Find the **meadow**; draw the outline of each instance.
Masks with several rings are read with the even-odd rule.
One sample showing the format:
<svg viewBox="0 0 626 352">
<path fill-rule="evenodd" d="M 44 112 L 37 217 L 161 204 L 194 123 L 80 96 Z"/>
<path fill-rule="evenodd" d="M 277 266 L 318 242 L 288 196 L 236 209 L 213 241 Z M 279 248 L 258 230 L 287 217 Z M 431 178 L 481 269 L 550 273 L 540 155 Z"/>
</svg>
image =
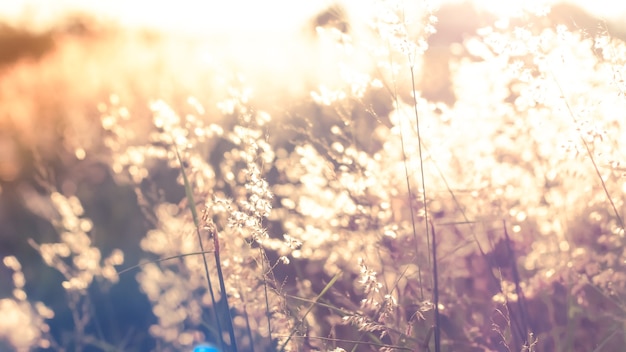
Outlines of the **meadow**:
<svg viewBox="0 0 626 352">
<path fill-rule="evenodd" d="M 520 4 L 508 13 L 494 13 L 467 3 L 435 6 L 427 2 L 369 1 L 312 2 L 305 10 L 290 7 L 283 12 L 254 7 L 255 16 L 188 32 L 116 23 L 81 13 L 69 15 L 42 29 L 13 23 L 0 27 L 0 259 L 0 351 L 193 351 L 196 345 L 211 344 L 222 351 L 620 351 L 626 344 L 626 256 L 624 227 L 626 183 L 626 82 L 626 27 L 592 17 L 573 5 Z M 231 12 L 206 15 L 216 23 Z"/>
</svg>

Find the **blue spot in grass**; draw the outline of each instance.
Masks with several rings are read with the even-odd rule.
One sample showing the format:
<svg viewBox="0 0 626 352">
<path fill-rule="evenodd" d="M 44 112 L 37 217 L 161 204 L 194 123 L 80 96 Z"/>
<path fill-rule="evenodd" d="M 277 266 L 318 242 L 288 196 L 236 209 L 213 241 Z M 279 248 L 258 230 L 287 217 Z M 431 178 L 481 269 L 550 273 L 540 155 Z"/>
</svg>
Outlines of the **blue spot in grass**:
<svg viewBox="0 0 626 352">
<path fill-rule="evenodd" d="M 195 348 L 191 351 L 194 352 L 220 352 L 220 350 L 216 347 L 210 344 L 203 343 L 205 344 L 200 344 L 194 347 Z"/>
</svg>

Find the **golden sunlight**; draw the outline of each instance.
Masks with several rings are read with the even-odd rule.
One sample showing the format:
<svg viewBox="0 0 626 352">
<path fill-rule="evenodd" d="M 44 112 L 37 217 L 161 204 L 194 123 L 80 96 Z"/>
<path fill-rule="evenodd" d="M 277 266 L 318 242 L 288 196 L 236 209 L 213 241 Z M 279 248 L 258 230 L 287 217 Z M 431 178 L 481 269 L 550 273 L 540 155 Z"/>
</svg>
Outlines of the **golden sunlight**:
<svg viewBox="0 0 626 352">
<path fill-rule="evenodd" d="M 563 351 L 618 350 L 625 345 L 626 275 L 624 222 L 626 185 L 623 113 L 626 109 L 626 1 L 598 0 L 305 0 L 0 0 L 0 283 L 0 315 L 23 327 L 15 330 L 0 319 L 0 350 L 111 350 L 218 351 L 279 350 L 380 351 L 446 350 Z"/>
</svg>

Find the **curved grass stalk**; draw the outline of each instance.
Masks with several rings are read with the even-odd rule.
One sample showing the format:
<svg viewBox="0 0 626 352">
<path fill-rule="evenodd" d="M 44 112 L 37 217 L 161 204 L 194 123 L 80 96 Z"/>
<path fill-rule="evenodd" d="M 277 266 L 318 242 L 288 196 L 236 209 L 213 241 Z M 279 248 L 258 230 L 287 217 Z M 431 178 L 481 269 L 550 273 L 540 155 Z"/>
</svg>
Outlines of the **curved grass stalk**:
<svg viewBox="0 0 626 352">
<path fill-rule="evenodd" d="M 310 336 L 306 338 L 325 341 L 334 342 L 341 342 L 354 344 L 357 346 L 361 345 L 365 345 L 369 347 L 381 347 L 390 348 L 396 351 L 413 351 L 415 349 L 402 346 L 383 344 L 385 343 L 377 343 L 364 341 L 352 340 L 343 339 L 339 339 L 324 337 L 314 337 Z M 283 336 L 278 336 L 281 337 Z"/>
<path fill-rule="evenodd" d="M 319 294 L 315 298 L 313 302 L 311 303 L 301 319 L 304 320 L 314 307 L 317 303 L 325 294 L 335 283 L 339 278 L 342 274 L 342 272 L 338 272 L 325 286 Z M 279 350 L 280 352 L 284 352 L 285 349 L 288 343 L 292 338 L 295 332 L 295 329 L 293 329 L 285 341 L 282 345 Z"/>
<path fill-rule="evenodd" d="M 158 259 L 141 263 L 127 268 L 122 270 L 118 271 L 118 276 L 128 272 L 146 265 L 149 264 L 153 264 L 162 262 L 174 259 L 179 259 L 188 256 L 199 255 L 203 255 L 209 253 L 213 253 L 213 250 L 206 251 L 200 251 L 185 253 Z"/>
</svg>

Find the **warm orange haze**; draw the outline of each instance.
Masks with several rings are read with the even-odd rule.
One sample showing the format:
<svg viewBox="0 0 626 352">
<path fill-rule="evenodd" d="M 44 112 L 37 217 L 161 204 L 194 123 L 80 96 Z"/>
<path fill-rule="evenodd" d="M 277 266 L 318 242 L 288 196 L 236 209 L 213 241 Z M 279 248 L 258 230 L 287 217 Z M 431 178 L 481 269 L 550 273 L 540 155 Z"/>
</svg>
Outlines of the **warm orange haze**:
<svg viewBox="0 0 626 352">
<path fill-rule="evenodd" d="M 0 283 L 0 351 L 620 351 L 626 343 L 626 257 L 624 229 L 626 182 L 625 118 L 626 27 L 621 20 L 626 9 L 608 1 L 569 3 L 542 2 L 353 0 L 195 2 L 27 0 L 0 3 Z"/>
</svg>

